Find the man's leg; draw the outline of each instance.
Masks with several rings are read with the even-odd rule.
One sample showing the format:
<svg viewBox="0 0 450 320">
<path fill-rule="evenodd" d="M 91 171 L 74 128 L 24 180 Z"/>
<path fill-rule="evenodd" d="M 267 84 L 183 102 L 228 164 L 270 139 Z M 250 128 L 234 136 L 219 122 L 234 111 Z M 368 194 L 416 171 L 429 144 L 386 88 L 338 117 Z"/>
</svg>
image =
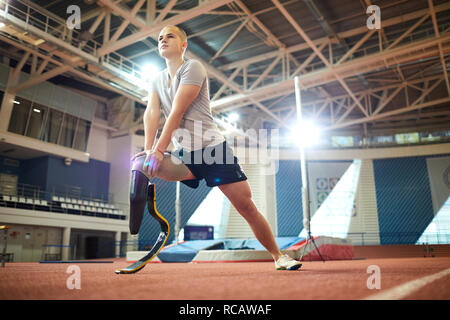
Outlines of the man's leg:
<svg viewBox="0 0 450 320">
<path fill-rule="evenodd" d="M 281 254 L 275 240 L 270 226 L 264 217 L 257 209 L 251 197 L 251 190 L 247 180 L 218 186 L 220 190 L 224 193 L 236 209 L 244 218 L 249 224 L 258 241 L 269 251 L 275 261 L 277 261 Z"/>
<path fill-rule="evenodd" d="M 150 179 L 156 177 L 166 181 L 179 181 L 196 179 L 196 178 L 186 165 L 182 163 L 179 159 L 174 156 L 169 154 L 165 154 L 164 158 L 161 162 L 159 167 L 152 177 L 147 174 L 149 173 L 142 171 L 143 163 L 144 159 L 145 161 L 145 156 L 139 157 L 134 160 L 133 165 L 133 170 L 137 170 L 141 172 L 146 175 Z"/>
</svg>

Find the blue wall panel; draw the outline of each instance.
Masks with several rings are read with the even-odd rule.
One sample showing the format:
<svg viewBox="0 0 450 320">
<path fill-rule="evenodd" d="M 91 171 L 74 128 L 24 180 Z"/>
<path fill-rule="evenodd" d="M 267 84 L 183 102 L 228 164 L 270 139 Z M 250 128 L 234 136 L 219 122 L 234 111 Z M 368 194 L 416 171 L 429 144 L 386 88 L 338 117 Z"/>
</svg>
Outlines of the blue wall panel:
<svg viewBox="0 0 450 320">
<path fill-rule="evenodd" d="M 66 166 L 63 159 L 58 157 L 48 156 L 47 190 L 52 193 L 53 189 L 57 190 L 64 191 L 64 186 L 69 186 L 81 188 L 83 197 L 89 197 L 91 196 L 98 199 L 108 200 L 110 163 L 108 163 L 93 159 L 90 159 L 88 163 L 73 161 L 70 166 Z"/>
<path fill-rule="evenodd" d="M 278 237 L 294 236 L 298 236 L 303 228 L 303 215 L 301 190 L 302 186 L 302 180 L 300 166 L 300 161 L 294 160 L 280 160 L 279 165 L 279 169 L 276 176 L 276 195 Z"/>
<path fill-rule="evenodd" d="M 4 157 L 0 157 L 0 173 L 12 174 L 18 176 L 18 183 L 39 187 L 43 191 L 47 191 L 47 200 L 50 200 L 50 194 L 54 191 L 61 196 L 65 195 L 66 191 L 71 190 L 71 187 L 80 188 L 82 192 L 80 196 L 87 197 L 93 196 L 94 198 L 108 200 L 110 164 L 99 160 L 92 159 L 87 163 L 73 161 L 70 166 L 66 166 L 62 158 L 51 156 L 44 156 L 42 157 L 19 161 L 20 165 L 17 167 L 5 164 Z M 33 196 L 33 194 L 26 194 L 26 196 Z M 77 196 L 75 193 L 68 196 Z M 39 196 L 43 197 L 44 193 Z"/>
<path fill-rule="evenodd" d="M 156 194 L 156 207 L 158 211 L 170 224 L 170 233 L 166 245 L 172 242 L 175 238 L 175 229 L 176 213 L 175 209 L 176 191 L 176 182 L 170 182 L 155 178 L 152 182 L 155 184 Z M 212 189 L 206 185 L 206 181 L 202 180 L 198 188 L 194 189 L 188 187 L 181 183 L 180 191 L 181 211 L 180 230 L 184 227 L 189 219 L 201 203 Z M 139 233 L 139 249 L 144 251 L 146 246 L 151 246 L 156 240 L 160 232 L 160 224 L 148 214 L 147 206 Z"/>
<path fill-rule="evenodd" d="M 21 161 L 20 169 L 21 167 L 19 178 L 19 183 L 24 184 L 28 184 L 34 186 L 39 186 L 42 190 L 46 190 L 46 185 L 48 169 L 48 157 L 40 157 Z"/>
<path fill-rule="evenodd" d="M 432 220 L 434 216 L 426 162 L 426 157 L 409 157 L 406 158 L 375 160 L 373 162 L 378 212 L 380 239 L 380 244 L 414 244 Z"/>
</svg>

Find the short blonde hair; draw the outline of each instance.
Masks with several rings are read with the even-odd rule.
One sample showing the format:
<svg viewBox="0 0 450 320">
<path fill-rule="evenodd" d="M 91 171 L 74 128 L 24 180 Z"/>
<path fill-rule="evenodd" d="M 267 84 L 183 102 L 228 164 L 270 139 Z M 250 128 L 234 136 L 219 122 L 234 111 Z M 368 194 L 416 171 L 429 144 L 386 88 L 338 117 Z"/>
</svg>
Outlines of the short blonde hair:
<svg viewBox="0 0 450 320">
<path fill-rule="evenodd" d="M 161 31 L 161 32 L 165 29 L 169 28 L 177 30 L 176 31 L 176 32 L 183 42 L 186 42 L 187 40 L 187 36 L 185 31 L 179 27 L 174 25 L 167 25 L 169 26 L 165 26 Z"/>
</svg>

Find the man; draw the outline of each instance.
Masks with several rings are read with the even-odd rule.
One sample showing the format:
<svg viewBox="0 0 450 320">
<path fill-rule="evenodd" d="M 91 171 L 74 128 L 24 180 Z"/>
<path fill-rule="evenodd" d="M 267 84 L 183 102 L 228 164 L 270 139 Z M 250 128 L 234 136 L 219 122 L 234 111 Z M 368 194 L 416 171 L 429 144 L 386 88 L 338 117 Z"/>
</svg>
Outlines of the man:
<svg viewBox="0 0 450 320">
<path fill-rule="evenodd" d="M 184 53 L 187 47 L 187 37 L 183 30 L 175 26 L 167 26 L 160 33 L 158 39 L 159 54 L 165 59 L 167 68 L 159 73 L 152 82 L 147 109 L 144 114 L 145 140 L 145 150 L 132 158 L 146 156 L 142 170 L 150 177 L 156 177 L 170 181 L 180 181 L 193 188 L 197 188 L 199 180 L 205 179 L 208 186 L 212 187 L 216 186 L 220 189 L 249 224 L 257 239 L 271 254 L 275 262 L 276 270 L 297 270 L 302 264 L 286 255 L 282 255 L 278 248 L 269 225 L 264 217 L 257 209 L 252 199 L 251 191 L 245 175 L 225 140 L 213 120 L 210 107 L 209 94 L 206 71 L 202 64 L 198 60 L 184 58 Z M 185 134 L 182 141 L 174 140 L 174 145 L 182 147 L 176 155 L 184 163 L 177 165 L 172 160 L 174 156 L 166 154 L 166 150 L 170 143 L 174 134 L 181 129 Z M 167 118 L 159 139 L 155 141 L 156 134 L 159 123 L 161 109 Z M 215 162 L 207 161 L 203 155 L 211 155 Z"/>
</svg>

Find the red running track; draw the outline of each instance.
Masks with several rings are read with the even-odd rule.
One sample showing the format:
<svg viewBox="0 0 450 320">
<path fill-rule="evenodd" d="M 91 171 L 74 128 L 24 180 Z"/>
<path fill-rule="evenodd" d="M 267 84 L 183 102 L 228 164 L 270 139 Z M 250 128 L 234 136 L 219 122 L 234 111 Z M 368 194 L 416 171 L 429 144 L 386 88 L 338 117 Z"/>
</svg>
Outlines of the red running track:
<svg viewBox="0 0 450 320">
<path fill-rule="evenodd" d="M 398 258 L 343 261 L 304 261 L 301 269 L 297 271 L 276 271 L 272 262 L 235 263 L 151 263 L 138 273 L 129 275 L 116 275 L 113 270 L 129 265 L 124 259 L 116 259 L 112 264 L 78 264 L 81 270 L 81 289 L 68 289 L 66 283 L 71 274 L 65 273 L 70 264 L 7 263 L 5 268 L 0 268 L 0 300 L 19 299 L 39 299 L 73 300 L 108 299 L 189 300 L 288 300 L 343 299 L 347 300 L 362 299 L 419 278 L 438 273 L 450 267 L 450 257 L 421 258 Z M 407 295 L 403 299 L 450 299 L 450 276 L 448 274 Z M 367 281 L 371 274 L 367 273 L 367 268 L 372 265 L 379 266 L 381 273 L 381 290 L 367 289 Z"/>
</svg>

